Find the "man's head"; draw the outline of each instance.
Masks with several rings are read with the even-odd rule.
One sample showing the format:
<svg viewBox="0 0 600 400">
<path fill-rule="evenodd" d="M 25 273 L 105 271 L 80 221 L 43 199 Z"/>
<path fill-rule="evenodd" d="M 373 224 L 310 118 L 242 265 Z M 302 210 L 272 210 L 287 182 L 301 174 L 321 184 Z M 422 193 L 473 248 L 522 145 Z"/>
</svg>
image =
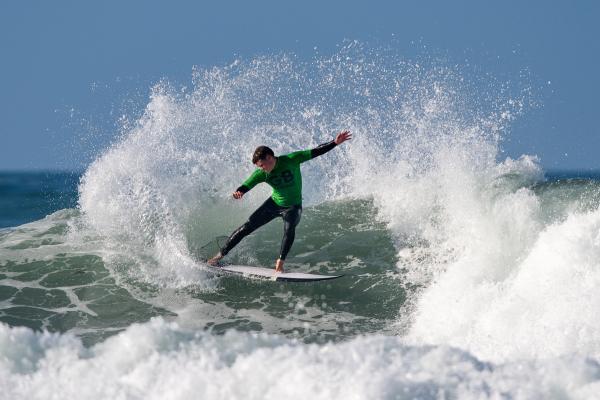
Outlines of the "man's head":
<svg viewBox="0 0 600 400">
<path fill-rule="evenodd" d="M 275 167 L 276 161 L 273 150 L 266 146 L 258 146 L 255 151 L 252 158 L 252 162 L 259 168 L 268 173 L 270 173 L 273 169 Z"/>
</svg>

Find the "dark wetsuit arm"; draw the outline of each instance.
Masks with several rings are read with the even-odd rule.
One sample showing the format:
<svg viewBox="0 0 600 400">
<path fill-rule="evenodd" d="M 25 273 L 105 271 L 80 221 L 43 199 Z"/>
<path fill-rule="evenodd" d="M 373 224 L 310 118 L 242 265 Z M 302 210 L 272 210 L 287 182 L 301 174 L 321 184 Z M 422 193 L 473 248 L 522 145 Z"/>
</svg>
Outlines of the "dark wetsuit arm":
<svg viewBox="0 0 600 400">
<path fill-rule="evenodd" d="M 307 150 L 296 151 L 285 156 L 292 160 L 297 162 L 302 163 L 319 156 L 326 153 L 332 149 L 336 146 L 335 141 L 332 141 L 322 144 L 313 149 Z"/>
<path fill-rule="evenodd" d="M 311 155 L 311 159 L 317 157 L 326 153 L 333 149 L 336 145 L 335 141 L 333 139 L 332 141 L 322 144 L 317 147 L 310 150 Z"/>
<path fill-rule="evenodd" d="M 236 191 L 237 192 L 245 193 L 249 191 L 251 189 L 247 187 L 242 184 L 242 185 L 237 188 Z"/>
</svg>

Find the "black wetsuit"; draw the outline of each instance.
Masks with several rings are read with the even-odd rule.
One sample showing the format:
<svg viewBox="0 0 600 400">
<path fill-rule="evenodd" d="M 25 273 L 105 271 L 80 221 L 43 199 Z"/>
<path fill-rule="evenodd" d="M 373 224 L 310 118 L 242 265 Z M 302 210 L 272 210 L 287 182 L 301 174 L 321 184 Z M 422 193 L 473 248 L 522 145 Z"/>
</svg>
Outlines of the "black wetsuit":
<svg viewBox="0 0 600 400">
<path fill-rule="evenodd" d="M 304 162 L 328 152 L 337 145 L 332 141 L 310 150 L 300 151 L 277 157 L 276 165 L 270 174 L 258 169 L 236 190 L 245 193 L 261 182 L 265 182 L 273 187 L 273 193 L 249 218 L 246 223 L 241 226 L 232 233 L 221 250 L 221 255 L 225 255 L 232 249 L 245 237 L 258 228 L 279 216 L 284 219 L 284 234 L 281 245 L 279 258 L 284 261 L 295 239 L 295 229 L 301 218 L 302 209 L 300 164 Z"/>
</svg>

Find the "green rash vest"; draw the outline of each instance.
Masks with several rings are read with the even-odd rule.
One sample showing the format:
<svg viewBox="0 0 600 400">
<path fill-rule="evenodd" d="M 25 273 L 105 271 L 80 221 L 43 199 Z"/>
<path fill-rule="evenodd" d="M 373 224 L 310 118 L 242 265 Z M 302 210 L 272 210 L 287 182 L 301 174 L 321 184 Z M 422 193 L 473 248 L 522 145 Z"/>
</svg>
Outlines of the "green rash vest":
<svg viewBox="0 0 600 400">
<path fill-rule="evenodd" d="M 269 174 L 258 167 L 241 185 L 249 190 L 261 182 L 265 182 L 270 185 L 273 189 L 271 197 L 277 205 L 285 207 L 302 204 L 302 180 L 300 168 L 300 164 L 313 158 L 311 150 L 301 150 L 289 154 L 278 156 L 274 168 Z"/>
</svg>

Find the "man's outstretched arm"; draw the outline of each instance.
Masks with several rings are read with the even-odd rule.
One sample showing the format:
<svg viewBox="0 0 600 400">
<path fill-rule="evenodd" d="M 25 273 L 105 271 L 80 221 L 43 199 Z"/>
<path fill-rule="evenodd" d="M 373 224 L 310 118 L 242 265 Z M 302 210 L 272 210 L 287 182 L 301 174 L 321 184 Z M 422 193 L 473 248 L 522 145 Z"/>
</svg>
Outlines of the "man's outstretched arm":
<svg viewBox="0 0 600 400">
<path fill-rule="evenodd" d="M 294 152 L 287 155 L 292 159 L 302 163 L 319 156 L 324 154 L 331 150 L 335 147 L 343 142 L 352 138 L 352 134 L 348 131 L 344 131 L 336 135 L 335 139 L 329 142 L 320 145 L 315 148 L 308 150 L 303 150 Z"/>
<path fill-rule="evenodd" d="M 348 131 L 344 131 L 336 135 L 335 139 L 329 142 L 322 144 L 315 148 L 311 150 L 311 159 L 317 157 L 326 153 L 334 148 L 335 146 L 340 144 L 347 140 L 352 139 L 352 134 Z"/>
</svg>

